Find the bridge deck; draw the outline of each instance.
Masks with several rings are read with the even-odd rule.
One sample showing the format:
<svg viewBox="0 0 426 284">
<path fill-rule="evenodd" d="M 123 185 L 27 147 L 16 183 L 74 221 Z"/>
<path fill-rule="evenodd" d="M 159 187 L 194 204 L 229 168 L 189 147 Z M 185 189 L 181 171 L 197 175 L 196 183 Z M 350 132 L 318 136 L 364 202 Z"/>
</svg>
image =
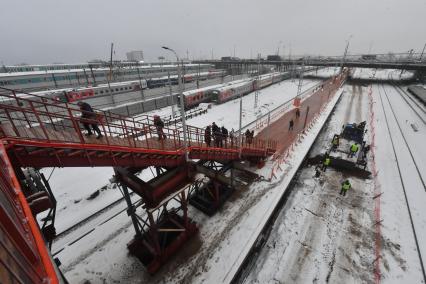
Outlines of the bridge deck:
<svg viewBox="0 0 426 284">
<path fill-rule="evenodd" d="M 186 130 L 188 144 L 186 149 L 184 143 L 184 132 L 182 127 L 163 128 L 166 139 L 159 140 L 152 118 L 146 116 L 140 121 L 107 112 L 99 112 L 96 119 L 80 118 L 80 111 L 71 105 L 54 103 L 47 101 L 38 101 L 34 98 L 17 98 L 13 92 L 9 94 L 0 94 L 0 137 L 6 142 L 9 152 L 13 152 L 12 160 L 22 166 L 48 167 L 55 166 L 137 166 L 141 167 L 153 165 L 174 166 L 184 162 L 186 151 L 193 159 L 234 160 L 249 156 L 264 157 L 274 151 L 275 142 L 254 138 L 250 144 L 244 138 L 241 147 L 237 147 L 237 136 L 232 140 L 228 137 L 223 140 L 223 147 L 210 147 L 204 143 L 204 129 L 188 126 Z M 103 135 L 99 140 L 94 136 L 85 136 L 81 127 L 83 123 L 98 125 Z"/>
</svg>

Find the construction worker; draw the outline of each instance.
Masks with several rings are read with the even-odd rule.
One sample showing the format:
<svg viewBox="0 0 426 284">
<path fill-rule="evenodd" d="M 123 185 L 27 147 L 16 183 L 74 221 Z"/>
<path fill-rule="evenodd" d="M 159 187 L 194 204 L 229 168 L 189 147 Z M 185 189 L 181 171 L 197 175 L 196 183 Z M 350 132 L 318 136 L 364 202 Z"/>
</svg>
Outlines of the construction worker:
<svg viewBox="0 0 426 284">
<path fill-rule="evenodd" d="M 98 126 L 96 113 L 94 111 L 90 104 L 80 101 L 77 103 L 79 107 L 81 112 L 81 116 L 84 128 L 88 131 L 87 132 L 86 136 L 91 136 L 92 134 L 92 130 L 90 129 L 90 125 L 92 127 L 93 131 L 97 133 L 97 137 L 95 138 L 100 139 L 102 136 L 101 131 Z"/>
<path fill-rule="evenodd" d="M 319 165 L 318 164 L 315 168 L 315 173 L 314 177 L 317 178 L 319 178 L 321 174 L 321 170 Z"/>
<path fill-rule="evenodd" d="M 300 116 L 300 110 L 298 107 L 296 110 L 295 116 L 296 114 L 296 118 L 297 120 Z"/>
<path fill-rule="evenodd" d="M 251 137 L 251 132 L 248 128 L 245 132 L 246 143 L 249 145 L 250 145 L 252 140 Z"/>
<path fill-rule="evenodd" d="M 223 125 L 221 128 L 222 139 L 221 143 L 221 147 L 223 147 L 223 141 L 225 141 L 225 147 L 227 147 L 227 145 L 228 131 Z"/>
<path fill-rule="evenodd" d="M 211 129 L 210 125 L 208 125 L 205 130 L 204 137 L 205 143 L 206 143 L 209 148 L 211 144 Z"/>
<path fill-rule="evenodd" d="M 231 144 L 231 148 L 235 147 L 234 146 L 235 132 L 233 128 L 232 128 L 229 134 L 229 136 Z"/>
<path fill-rule="evenodd" d="M 336 136 L 335 134 L 332 140 L 332 150 L 335 151 L 338 147 L 340 142 L 340 138 L 339 135 L 336 134 Z"/>
<path fill-rule="evenodd" d="M 322 168 L 325 173 L 327 167 L 330 165 L 331 161 L 331 160 L 328 154 L 325 154 L 323 162 L 323 166 Z"/>
<path fill-rule="evenodd" d="M 161 140 L 166 139 L 166 135 L 165 135 L 163 130 L 164 126 L 164 123 L 158 115 L 154 115 L 154 125 L 156 128 L 158 136 L 158 140 Z"/>
<path fill-rule="evenodd" d="M 216 147 L 220 147 L 222 135 L 221 134 L 221 129 L 217 126 L 215 122 L 213 122 L 211 128 L 215 144 Z"/>
<path fill-rule="evenodd" d="M 349 180 L 347 180 L 342 183 L 342 187 L 340 192 L 340 196 L 341 195 L 345 196 L 347 191 L 351 188 L 351 184 L 350 184 Z"/>
<path fill-rule="evenodd" d="M 351 145 L 349 155 L 348 153 L 348 157 L 352 158 L 353 157 L 354 157 L 357 152 L 358 152 L 359 148 L 358 144 L 356 143 L 355 143 Z"/>
<path fill-rule="evenodd" d="M 291 119 L 289 123 L 289 129 L 287 130 L 292 131 L 294 127 L 294 121 Z"/>
</svg>

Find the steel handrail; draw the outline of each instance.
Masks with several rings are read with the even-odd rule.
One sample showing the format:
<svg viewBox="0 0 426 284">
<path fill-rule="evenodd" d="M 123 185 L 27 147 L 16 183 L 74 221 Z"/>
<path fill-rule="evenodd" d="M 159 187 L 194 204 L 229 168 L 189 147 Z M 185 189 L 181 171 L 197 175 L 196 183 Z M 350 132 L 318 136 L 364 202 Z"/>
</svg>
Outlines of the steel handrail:
<svg viewBox="0 0 426 284">
<path fill-rule="evenodd" d="M 0 119 L 2 123 L 0 127 L 5 128 L 7 124 L 12 128 L 0 133 L 3 138 L 28 139 L 51 142 L 66 142 L 88 144 L 94 144 L 86 139 L 82 132 L 80 124 L 97 124 L 106 138 L 106 142 L 96 144 L 114 145 L 120 143 L 133 148 L 141 147 L 149 149 L 153 147 L 153 142 L 149 142 L 150 139 L 156 139 L 156 128 L 151 117 L 147 116 L 137 120 L 105 111 L 95 111 L 96 117 L 81 117 L 81 111 L 69 103 L 58 103 L 50 99 L 45 99 L 39 96 L 29 97 L 19 97 L 13 89 L 1 88 L 0 89 L 9 91 L 9 94 L 0 93 Z M 191 146 L 208 148 L 204 141 L 204 129 L 188 125 L 186 129 Z M 173 143 L 173 148 L 180 150 L 183 146 L 183 129 L 164 127 L 163 132 Z M 260 147 L 264 149 L 269 145 L 274 145 L 273 142 L 254 138 L 252 143 L 246 148 L 253 148 Z M 222 140 L 225 148 L 236 149 L 236 143 L 232 143 L 229 136 Z M 154 146 L 164 149 L 167 142 L 161 139 L 160 146 Z M 119 142 L 113 138 L 123 138 Z M 60 131 L 65 132 L 60 135 Z"/>
</svg>

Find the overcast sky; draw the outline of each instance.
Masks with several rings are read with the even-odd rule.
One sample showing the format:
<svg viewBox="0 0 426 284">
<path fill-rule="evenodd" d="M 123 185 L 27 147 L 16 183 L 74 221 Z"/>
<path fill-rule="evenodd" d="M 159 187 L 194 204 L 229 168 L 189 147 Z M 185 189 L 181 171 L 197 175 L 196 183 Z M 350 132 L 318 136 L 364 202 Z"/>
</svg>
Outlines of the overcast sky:
<svg viewBox="0 0 426 284">
<path fill-rule="evenodd" d="M 404 52 L 412 49 L 420 53 L 426 41 L 426 0 L 228 0 L 128 0 L 0 0 L 0 63 L 13 64 L 24 62 L 32 64 L 42 64 L 56 62 L 75 63 L 95 59 L 108 59 L 110 43 L 114 41 L 116 52 L 114 59 L 124 59 L 126 50 L 143 50 L 147 61 L 155 60 L 159 56 L 171 57 L 159 47 L 166 45 L 172 47 L 184 58 L 188 52 L 190 58 L 211 58 L 212 52 L 215 58 L 233 55 L 234 49 L 237 57 L 253 57 L 258 53 L 264 55 L 276 53 L 279 45 L 281 54 L 288 55 L 291 44 L 292 54 L 308 54 L 339 55 L 343 53 L 347 39 L 351 36 L 349 53 L 367 53 L 371 47 L 371 53 L 393 52 Z"/>
</svg>

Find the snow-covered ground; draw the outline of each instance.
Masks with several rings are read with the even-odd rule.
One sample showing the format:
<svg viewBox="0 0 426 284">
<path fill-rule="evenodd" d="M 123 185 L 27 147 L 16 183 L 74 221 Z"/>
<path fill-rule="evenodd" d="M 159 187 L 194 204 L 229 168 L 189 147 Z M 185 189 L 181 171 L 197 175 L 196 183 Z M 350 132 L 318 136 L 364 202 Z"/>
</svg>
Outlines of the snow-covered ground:
<svg viewBox="0 0 426 284">
<path fill-rule="evenodd" d="M 425 125 L 400 96 L 393 87 L 373 85 L 372 99 L 374 103 L 370 109 L 367 87 L 347 85 L 331 119 L 316 141 L 310 155 L 314 156 L 323 152 L 335 132 L 339 132 L 343 123 L 367 120 L 367 125 L 375 124 L 375 133 L 367 132 L 368 144 L 375 136 L 375 161 L 369 160 L 369 169 L 374 161 L 379 173 L 375 178 L 364 180 L 329 169 L 318 179 L 313 179 L 313 167 L 304 168 L 299 172 L 296 185 L 272 229 L 270 236 L 245 279 L 245 283 L 286 283 L 325 282 L 344 283 L 375 282 L 375 262 L 379 263 L 383 283 L 420 283 L 424 281 L 411 222 L 413 221 L 422 255 L 426 255 L 425 246 L 426 219 L 422 210 L 426 200 L 426 190 L 421 188 L 426 170 L 424 158 Z M 276 181 L 254 183 L 248 191 L 238 192 L 238 197 L 226 202 L 220 213 L 208 218 L 190 206 L 189 215 L 199 225 L 200 234 L 193 239 L 155 276 L 149 276 L 141 263 L 127 254 L 126 243 L 133 238 L 134 233 L 130 219 L 124 211 L 113 218 L 106 215 L 54 244 L 54 251 L 64 249 L 57 255 L 63 263 L 62 268 L 70 283 L 163 283 L 168 282 L 203 283 L 221 283 L 230 281 L 258 233 L 264 220 L 287 187 L 320 127 L 318 122 L 282 167 Z M 108 168 L 55 169 L 50 182 L 59 202 L 58 206 L 57 227 L 64 229 L 121 197 L 118 190 L 108 184 L 113 170 Z M 243 126 L 296 95 L 298 82 L 288 80 L 262 90 L 259 96 L 259 107 L 254 110 L 254 94 L 243 97 Z M 238 128 L 239 100 L 234 100 L 221 105 L 213 105 L 207 114 L 187 120 L 187 124 L 203 127 L 214 122 L 231 130 Z M 347 178 L 351 180 L 353 187 L 344 198 L 339 195 L 341 181 Z M 397 152 L 395 157 L 384 117 L 382 100 Z M 375 223 L 381 222 L 380 252 L 375 251 L 377 241 Z M 382 193 L 379 199 L 381 219 L 377 221 L 377 190 Z M 272 165 L 270 161 L 259 173 L 268 176 Z M 400 72 L 384 71 L 381 77 L 399 76 Z M 388 104 L 392 104 L 401 127 L 400 131 Z M 171 107 L 154 112 L 165 116 L 171 113 Z M 315 85 L 319 81 L 306 81 L 303 90 Z M 101 189 L 97 198 L 86 200 L 97 189 Z M 405 193 L 410 204 L 411 217 L 405 202 Z M 70 246 L 81 234 L 91 232 Z M 400 133 L 405 135 L 411 155 Z M 52 169 L 44 169 L 47 177 Z M 372 109 L 376 115 L 370 121 Z M 399 170 L 403 173 L 403 179 L 399 178 Z M 118 209 L 125 209 L 124 202 Z M 385 89 L 390 101 L 384 96 Z M 324 74 L 332 71 L 323 69 Z M 322 115 L 319 122 L 327 117 Z M 400 166 L 398 171 L 396 158 Z"/>
<path fill-rule="evenodd" d="M 406 79 L 413 77 L 414 73 L 411 71 L 405 71 L 401 72 L 401 70 L 388 70 L 384 69 L 362 68 L 356 68 L 353 73 L 352 76 L 353 78 L 368 79 L 374 79 L 387 80 L 391 79 L 391 78 L 395 80 Z"/>
<path fill-rule="evenodd" d="M 61 232 L 111 203 L 121 198 L 121 193 L 108 182 L 113 173 L 112 168 L 75 168 L 55 169 L 49 181 L 58 201 L 57 218 L 57 231 Z M 253 111 L 254 93 L 243 98 L 244 124 L 252 122 L 259 113 L 266 111 L 260 105 L 266 105 L 271 109 L 295 96 L 297 89 L 297 82 L 285 81 L 262 90 L 259 95 L 259 103 L 261 110 Z M 68 236 L 57 241 L 53 247 L 55 252 L 65 247 L 63 251 L 58 255 L 64 264 L 64 267 L 76 265 L 72 262 L 84 255 L 85 247 L 82 243 L 88 242 L 88 247 L 96 246 L 99 242 L 93 240 L 88 236 L 78 242 L 78 247 L 82 246 L 82 251 L 65 246 L 91 229 L 89 228 L 103 222 L 111 216 L 107 215 L 102 219 L 98 219 L 86 225 L 83 230 L 78 230 Z M 238 127 L 238 99 L 221 105 L 213 105 L 207 115 L 201 116 L 188 120 L 188 124 L 200 126 L 204 126 L 214 121 L 225 124 L 229 129 Z M 306 81 L 302 89 L 307 89 L 319 82 L 317 81 Z M 121 214 L 125 217 L 118 223 L 130 225 L 129 219 L 125 214 Z M 123 250 L 126 242 L 132 238 L 124 235 L 119 238 L 125 241 L 121 245 Z M 171 107 L 156 111 L 166 116 Z M 46 176 L 50 175 L 52 169 L 42 169 Z M 126 208 L 123 202 L 113 212 Z M 93 198 L 89 197 L 99 189 L 99 195 Z M 114 222 L 108 222 L 108 227 L 116 228 L 110 224 Z M 89 235 L 96 236 L 95 232 Z M 108 234 L 102 236 L 108 238 Z"/>
<path fill-rule="evenodd" d="M 372 248 L 374 241 L 374 232 L 372 228 L 374 224 L 373 204 L 371 182 L 341 174 L 333 169 L 329 169 L 318 179 L 314 179 L 314 167 L 306 167 L 301 170 L 291 195 L 277 218 L 267 242 L 259 254 L 255 263 L 245 281 L 247 283 L 300 283 L 317 282 L 346 283 L 371 282 L 374 276 L 372 270 L 375 257 Z M 368 111 L 368 96 L 357 87 L 346 86 L 341 99 L 324 131 L 318 138 L 309 156 L 325 152 L 334 134 L 340 132 L 342 124 L 349 122 L 360 122 L 367 119 Z M 350 178 L 353 187 L 344 198 L 339 195 L 341 181 Z"/>
<path fill-rule="evenodd" d="M 424 272 L 421 267 L 419 257 L 419 249 L 422 256 L 426 255 L 425 237 L 426 225 L 426 217 L 424 213 L 424 205 L 426 201 L 426 194 L 424 185 L 425 171 L 425 163 L 424 142 L 426 138 L 426 127 L 394 88 L 387 85 L 374 85 L 372 89 L 374 104 L 373 110 L 376 118 L 376 163 L 379 170 L 377 180 L 382 193 L 381 216 L 383 222 L 382 231 L 384 246 L 382 252 L 384 256 L 381 269 L 384 273 L 384 280 L 393 283 L 424 283 Z M 411 124 L 415 124 L 418 130 L 414 131 Z"/>
<path fill-rule="evenodd" d="M 425 218 L 423 213 L 426 193 L 421 178 L 426 172 L 416 170 L 415 163 L 422 168 L 425 155 L 418 143 L 425 140 L 425 126 L 393 87 L 373 85 L 372 99 L 373 105 L 369 105 L 368 89 L 360 86 L 346 86 L 346 90 L 332 118 L 316 142 L 310 155 L 314 156 L 325 151 L 334 133 L 339 132 L 343 123 L 366 120 L 368 125 L 374 124 L 374 133 L 367 132 L 367 141 L 371 143 L 373 135 L 375 139 L 375 161 L 370 158 L 369 169 L 374 165 L 377 169 L 377 176 L 364 180 L 329 169 L 318 179 L 313 178 L 314 172 L 313 166 L 301 170 L 291 195 L 276 220 L 268 239 L 245 278 L 245 283 L 309 283 L 313 282 L 350 283 L 373 283 L 379 279 L 384 283 L 425 283 L 415 237 L 411 225 L 413 221 L 421 254 L 425 256 L 424 243 Z M 413 154 L 413 160 L 404 142 L 390 108 L 389 103 L 393 104 L 396 116 Z M 339 195 L 341 181 L 349 178 L 353 187 L 344 198 Z M 405 190 L 411 210 L 411 218 L 408 211 L 402 183 L 405 183 Z M 390 132 L 387 128 L 383 108 L 385 109 L 389 121 Z M 396 150 L 396 156 L 388 133 L 392 134 Z M 412 123 L 420 126 L 417 131 L 413 131 Z M 385 89 L 389 97 L 388 103 L 384 94 Z M 399 160 L 400 169 L 398 169 L 395 159 Z M 377 224 L 381 224 L 378 236 Z M 379 262 L 379 269 L 374 268 Z M 403 176 L 401 181 L 399 170 Z"/>
<path fill-rule="evenodd" d="M 339 67 L 328 67 L 324 68 L 318 67 L 318 70 L 312 71 L 306 73 L 307 77 L 309 75 L 319 77 L 317 78 L 322 78 L 326 79 L 336 75 L 337 74 L 338 74 L 341 68 Z"/>
</svg>

